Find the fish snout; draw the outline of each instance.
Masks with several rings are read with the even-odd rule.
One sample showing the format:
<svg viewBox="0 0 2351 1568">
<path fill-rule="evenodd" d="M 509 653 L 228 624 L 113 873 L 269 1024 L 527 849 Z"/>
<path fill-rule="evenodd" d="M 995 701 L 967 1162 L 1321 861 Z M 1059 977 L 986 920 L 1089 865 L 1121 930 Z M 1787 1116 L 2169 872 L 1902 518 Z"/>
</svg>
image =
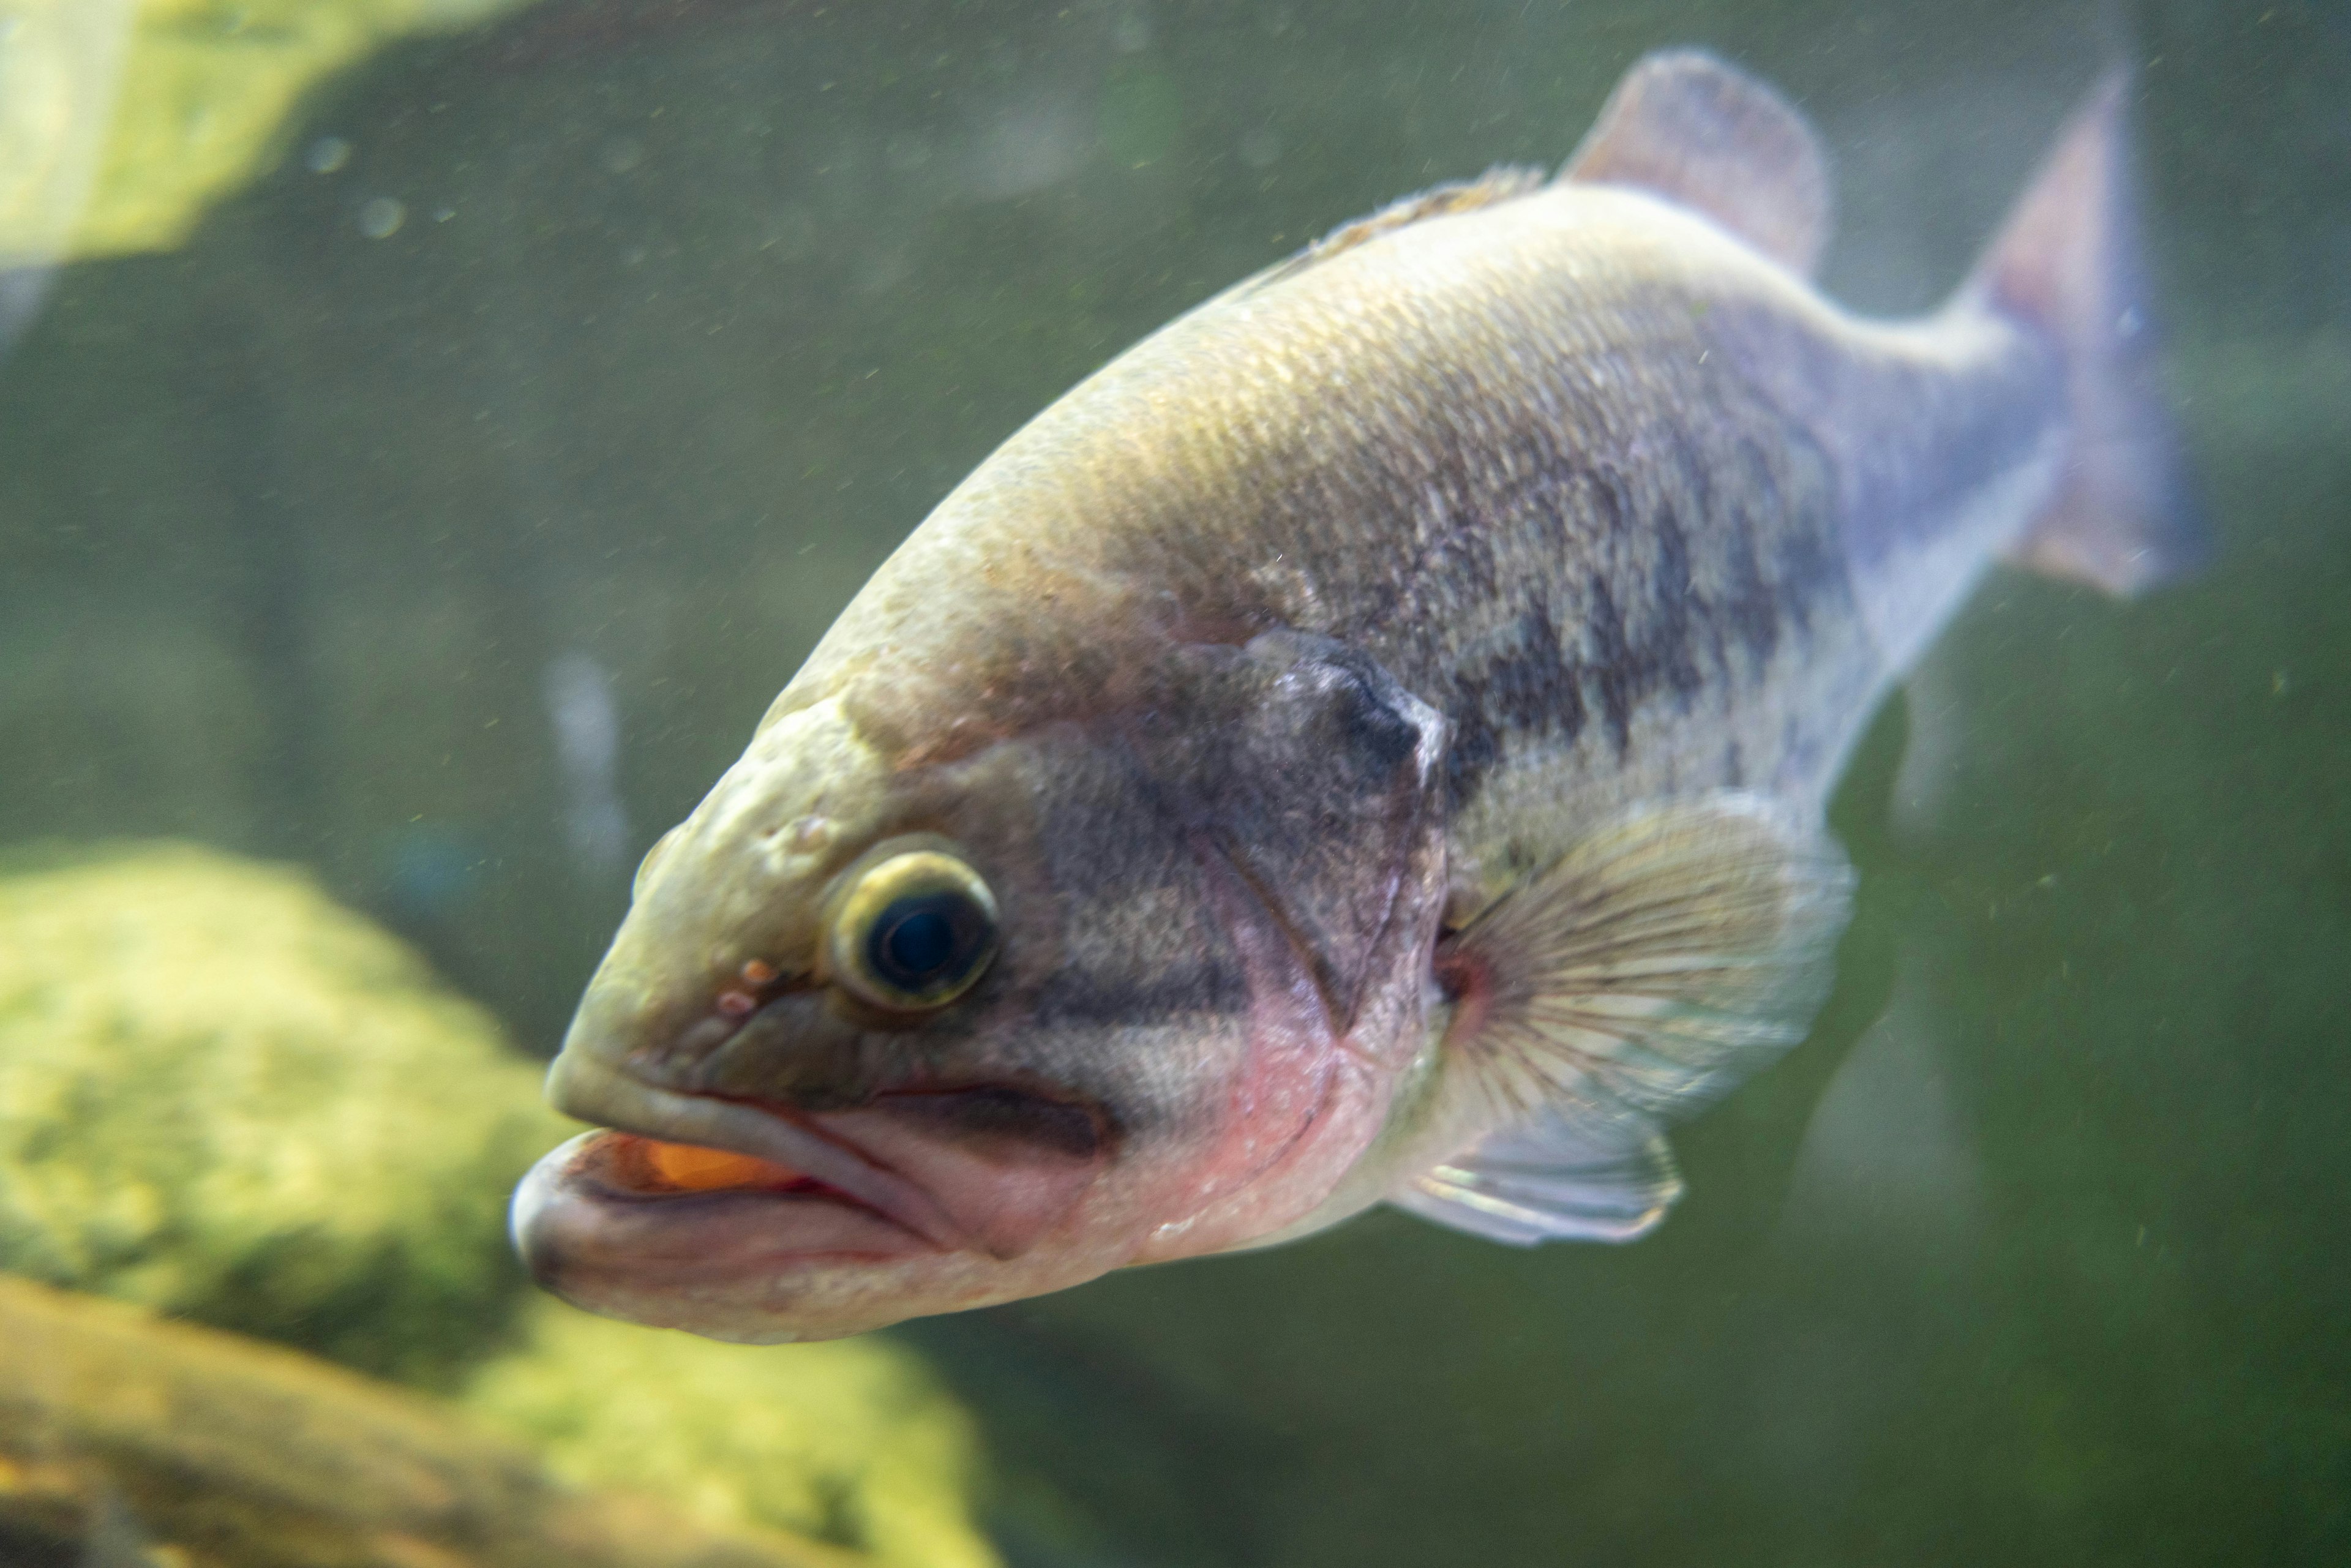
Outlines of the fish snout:
<svg viewBox="0 0 2351 1568">
<path fill-rule="evenodd" d="M 899 804 L 885 764 L 833 700 L 770 718 L 692 814 L 656 841 L 638 870 L 630 909 L 582 1003 L 575 1037 L 583 1047 L 622 1037 L 690 1049 L 700 1036 L 724 1034 L 778 987 L 805 980 L 816 963 L 828 885 Z"/>
</svg>

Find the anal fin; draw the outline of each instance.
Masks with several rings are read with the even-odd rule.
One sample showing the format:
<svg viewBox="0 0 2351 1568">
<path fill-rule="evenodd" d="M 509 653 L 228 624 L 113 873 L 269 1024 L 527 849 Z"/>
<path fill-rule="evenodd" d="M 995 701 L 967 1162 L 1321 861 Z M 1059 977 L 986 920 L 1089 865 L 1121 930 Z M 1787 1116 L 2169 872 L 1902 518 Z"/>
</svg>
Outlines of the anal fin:
<svg viewBox="0 0 2351 1568">
<path fill-rule="evenodd" d="M 1849 915 L 1853 875 L 1844 854 L 1817 822 L 1801 822 L 1761 797 L 1740 790 L 1635 807 L 1516 886 L 1439 946 L 1437 974 L 1454 1001 L 1439 1064 L 1443 1124 L 1468 1129 L 1468 1147 L 1415 1176 L 1393 1200 L 1425 1216 L 1506 1240 L 1632 1236 L 1653 1227 L 1680 1190 L 1660 1130 L 1716 1099 L 1802 1039 L 1833 977 L 1833 948 Z"/>
</svg>

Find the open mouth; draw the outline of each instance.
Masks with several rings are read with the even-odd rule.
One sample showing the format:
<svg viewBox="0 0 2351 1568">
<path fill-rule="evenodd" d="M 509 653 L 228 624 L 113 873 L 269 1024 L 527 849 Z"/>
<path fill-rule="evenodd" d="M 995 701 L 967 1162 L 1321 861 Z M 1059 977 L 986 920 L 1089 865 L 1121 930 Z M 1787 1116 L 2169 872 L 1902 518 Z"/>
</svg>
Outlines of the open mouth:
<svg viewBox="0 0 2351 1568">
<path fill-rule="evenodd" d="M 677 1092 L 641 1082 L 596 1061 L 560 1059 L 553 1081 L 559 1105 L 607 1129 L 578 1136 L 541 1159 L 517 1191 L 513 1210 L 514 1239 L 541 1281 L 580 1301 L 707 1290 L 724 1281 L 767 1278 L 820 1258 L 894 1258 L 961 1249 L 966 1239 L 924 1186 L 878 1162 L 852 1141 L 785 1110 Z"/>
<path fill-rule="evenodd" d="M 513 1219 L 517 1245 L 541 1281 L 580 1303 L 650 1322 L 669 1322 L 696 1301 L 774 1281 L 819 1260 L 876 1260 L 936 1254 L 951 1248 L 866 1197 L 782 1159 L 617 1130 L 586 1133 L 552 1152 L 528 1175 L 516 1195 Z M 682 1327 L 702 1320 L 675 1317 Z"/>
<path fill-rule="evenodd" d="M 938 1241 L 869 1199 L 778 1160 L 723 1148 L 667 1141 L 629 1132 L 610 1130 L 590 1134 L 568 1146 L 567 1180 L 604 1200 L 652 1209 L 676 1204 L 720 1212 L 747 1203 L 763 1205 L 778 1237 L 792 1236 L 799 1251 L 841 1250 L 893 1254 L 923 1249 Z"/>
<path fill-rule="evenodd" d="M 542 1159 L 516 1193 L 515 1240 L 540 1280 L 576 1301 L 652 1321 L 653 1301 L 776 1291 L 818 1260 L 1014 1259 L 1045 1240 L 1077 1205 L 1109 1156 L 1099 1113 L 1006 1087 L 888 1093 L 861 1104 L 820 1112 L 655 1087 L 594 1059 L 568 1055 L 558 1060 L 550 1088 L 559 1108 L 605 1127 L 579 1136 Z"/>
<path fill-rule="evenodd" d="M 601 1172 L 607 1183 L 632 1194 L 649 1197 L 720 1191 L 745 1191 L 817 1194 L 847 1200 L 846 1196 L 802 1172 L 768 1159 L 701 1145 L 665 1142 L 626 1132 L 601 1134 Z"/>
<path fill-rule="evenodd" d="M 825 1119 L 780 1107 L 685 1092 L 645 1083 L 601 1062 L 567 1053 L 557 1061 L 549 1094 L 560 1109 L 611 1130 L 577 1140 L 541 1163 L 566 1186 L 585 1189 L 608 1199 L 650 1201 L 667 1207 L 695 1198 L 795 1199 L 854 1207 L 932 1246 L 954 1248 L 965 1239 L 932 1194 L 842 1130 L 818 1124 Z"/>
<path fill-rule="evenodd" d="M 683 1236 L 705 1224 L 755 1225 L 783 1251 L 797 1254 L 847 1252 L 887 1254 L 961 1248 L 967 1240 L 925 1191 L 851 1147 L 759 1106 L 709 1101 L 719 1112 L 708 1143 L 687 1142 L 613 1127 L 575 1139 L 544 1161 L 552 1186 L 606 1216 L 606 1223 L 662 1228 Z"/>
</svg>

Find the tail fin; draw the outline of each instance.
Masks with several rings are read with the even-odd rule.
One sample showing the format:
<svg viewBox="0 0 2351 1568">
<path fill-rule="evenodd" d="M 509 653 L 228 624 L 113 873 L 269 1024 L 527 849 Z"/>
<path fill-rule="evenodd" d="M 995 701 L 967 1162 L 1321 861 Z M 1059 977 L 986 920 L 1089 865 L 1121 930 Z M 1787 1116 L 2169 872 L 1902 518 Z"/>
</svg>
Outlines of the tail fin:
<svg viewBox="0 0 2351 1568">
<path fill-rule="evenodd" d="M 2125 120 L 2127 74 L 2119 68 L 2107 75 L 2071 120 L 1977 268 L 1967 297 L 2048 335 L 2063 357 L 2072 435 L 2058 494 L 2013 549 L 2010 559 L 2029 569 L 2127 596 L 2194 569 L 2207 554 L 2203 533 L 2192 512 L 2173 424 L 2158 383 L 2156 330 L 2146 305 Z"/>
</svg>

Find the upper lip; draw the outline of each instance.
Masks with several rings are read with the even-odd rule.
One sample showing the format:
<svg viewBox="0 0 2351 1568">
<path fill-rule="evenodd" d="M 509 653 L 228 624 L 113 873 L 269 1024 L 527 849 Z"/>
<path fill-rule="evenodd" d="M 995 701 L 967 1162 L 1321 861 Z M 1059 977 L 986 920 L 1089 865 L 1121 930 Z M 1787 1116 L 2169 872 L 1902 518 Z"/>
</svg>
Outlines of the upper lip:
<svg viewBox="0 0 2351 1568">
<path fill-rule="evenodd" d="M 932 1195 L 914 1182 L 869 1160 L 853 1148 L 801 1123 L 787 1109 L 684 1093 L 650 1085 L 590 1059 L 569 1051 L 557 1059 L 550 1074 L 549 1097 L 565 1113 L 619 1131 L 670 1142 L 693 1144 L 766 1159 L 803 1174 L 938 1248 L 960 1249 L 969 1241 Z"/>
</svg>

